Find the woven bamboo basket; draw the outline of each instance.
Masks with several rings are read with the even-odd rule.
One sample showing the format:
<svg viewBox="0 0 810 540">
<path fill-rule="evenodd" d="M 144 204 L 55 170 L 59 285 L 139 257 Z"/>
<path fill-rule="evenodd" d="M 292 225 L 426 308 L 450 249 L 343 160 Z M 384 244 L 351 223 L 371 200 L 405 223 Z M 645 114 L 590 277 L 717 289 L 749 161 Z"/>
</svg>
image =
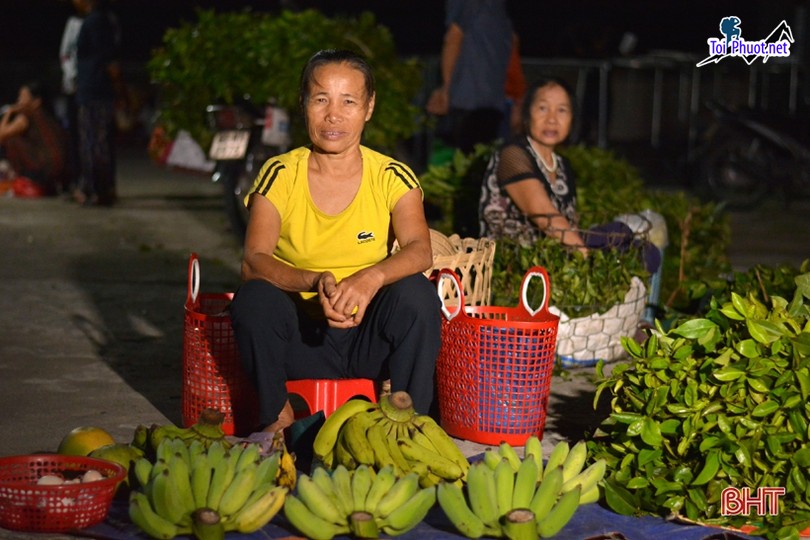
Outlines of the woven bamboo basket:
<svg viewBox="0 0 810 540">
<path fill-rule="evenodd" d="M 496 243 L 493 239 L 485 238 L 461 238 L 458 234 L 454 234 L 449 237 L 438 231 L 430 229 L 433 258 L 433 267 L 425 271 L 425 275 L 430 278 L 434 278 L 440 270 L 445 268 L 453 270 L 460 279 L 463 288 L 465 304 L 469 306 L 484 306 L 490 304 L 491 296 L 491 282 Z M 453 288 L 448 288 L 447 294 L 452 296 L 445 299 L 447 305 L 457 305 L 457 291 Z M 395 242 L 392 253 L 396 252 L 399 248 Z"/>
<path fill-rule="evenodd" d="M 488 306 L 491 299 L 491 281 L 496 242 L 487 238 L 461 238 L 457 233 L 449 236 L 430 228 L 433 261 L 433 266 L 424 272 L 427 278 L 435 279 L 442 268 L 450 268 L 462 282 L 465 306 Z M 444 304 L 451 306 L 458 306 L 458 290 L 453 287 L 445 287 Z M 390 379 L 382 383 L 382 394 L 390 393 Z M 398 251 L 399 245 L 395 242 L 390 253 Z"/>
<path fill-rule="evenodd" d="M 444 268 L 448 268 L 454 271 L 461 281 L 464 293 L 465 304 L 469 306 L 485 306 L 490 304 L 491 294 L 491 282 L 496 243 L 493 239 L 485 238 L 462 238 L 455 234 L 448 237 L 436 231 L 431 231 L 431 237 L 433 244 L 434 262 L 430 275 Z M 451 290 L 447 294 L 454 294 Z"/>
</svg>

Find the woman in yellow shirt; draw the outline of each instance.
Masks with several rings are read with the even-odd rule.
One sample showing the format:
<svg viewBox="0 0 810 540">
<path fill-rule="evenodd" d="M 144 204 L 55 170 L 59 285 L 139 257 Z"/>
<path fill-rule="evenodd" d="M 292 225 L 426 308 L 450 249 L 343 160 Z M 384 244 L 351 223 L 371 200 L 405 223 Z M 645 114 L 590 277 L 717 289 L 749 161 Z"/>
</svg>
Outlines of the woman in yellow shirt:
<svg viewBox="0 0 810 540">
<path fill-rule="evenodd" d="M 258 387 L 260 428 L 271 433 L 289 426 L 294 419 L 284 386 L 287 379 L 360 377 L 381 380 L 391 377 L 391 391 L 404 390 L 411 394 L 417 412 L 429 413 L 433 399 L 433 375 L 440 342 L 439 300 L 435 288 L 422 273 L 432 266 L 432 252 L 419 181 L 407 165 L 361 145 L 362 132 L 373 113 L 376 99 L 372 69 L 364 58 L 350 51 L 328 50 L 317 52 L 302 70 L 300 100 L 311 144 L 270 159 L 261 169 L 246 202 L 250 212 L 242 265 L 242 283 L 231 306 L 233 326 L 245 370 Z M 389 256 L 394 239 L 401 249 Z"/>
</svg>

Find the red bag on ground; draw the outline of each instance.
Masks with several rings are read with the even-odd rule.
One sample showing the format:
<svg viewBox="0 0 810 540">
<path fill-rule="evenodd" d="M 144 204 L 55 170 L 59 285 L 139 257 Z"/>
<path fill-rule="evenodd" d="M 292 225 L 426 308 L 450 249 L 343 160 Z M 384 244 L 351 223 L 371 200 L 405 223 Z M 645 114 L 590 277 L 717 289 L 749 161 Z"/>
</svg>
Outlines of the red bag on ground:
<svg viewBox="0 0 810 540">
<path fill-rule="evenodd" d="M 13 180 L 12 186 L 12 190 L 15 197 L 26 198 L 39 198 L 45 196 L 45 191 L 39 184 L 28 178 L 20 176 Z"/>
</svg>

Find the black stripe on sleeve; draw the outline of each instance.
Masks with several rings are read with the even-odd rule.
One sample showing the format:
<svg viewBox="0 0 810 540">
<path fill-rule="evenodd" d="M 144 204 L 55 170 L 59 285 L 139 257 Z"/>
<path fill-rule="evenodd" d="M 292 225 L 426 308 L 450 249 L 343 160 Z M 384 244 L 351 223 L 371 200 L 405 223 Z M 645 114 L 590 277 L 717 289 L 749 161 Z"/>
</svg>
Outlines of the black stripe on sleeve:
<svg viewBox="0 0 810 540">
<path fill-rule="evenodd" d="M 415 176 L 399 162 L 392 162 L 386 167 L 386 171 L 390 171 L 400 179 L 410 190 L 420 186 Z"/>
<path fill-rule="evenodd" d="M 281 170 L 282 170 L 286 167 L 279 161 L 274 161 L 268 165 L 257 187 L 256 192 L 260 193 L 262 196 L 266 196 L 267 193 Z"/>
</svg>

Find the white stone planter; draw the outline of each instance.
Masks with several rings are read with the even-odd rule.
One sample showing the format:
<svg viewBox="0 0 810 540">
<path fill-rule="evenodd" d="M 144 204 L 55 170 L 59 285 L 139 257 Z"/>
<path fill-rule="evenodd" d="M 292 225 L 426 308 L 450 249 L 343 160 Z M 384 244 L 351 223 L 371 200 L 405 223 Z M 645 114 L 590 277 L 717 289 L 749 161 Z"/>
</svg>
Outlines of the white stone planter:
<svg viewBox="0 0 810 540">
<path fill-rule="evenodd" d="M 596 313 L 586 317 L 572 319 L 553 305 L 548 310 L 561 317 L 558 330 L 556 351 L 563 367 L 586 367 L 595 365 L 600 359 L 609 362 L 624 356 L 625 352 L 621 344 L 621 336 L 634 336 L 646 305 L 646 288 L 641 279 L 633 276 L 630 288 L 626 294 L 623 302 L 616 303 L 603 313 Z"/>
</svg>

